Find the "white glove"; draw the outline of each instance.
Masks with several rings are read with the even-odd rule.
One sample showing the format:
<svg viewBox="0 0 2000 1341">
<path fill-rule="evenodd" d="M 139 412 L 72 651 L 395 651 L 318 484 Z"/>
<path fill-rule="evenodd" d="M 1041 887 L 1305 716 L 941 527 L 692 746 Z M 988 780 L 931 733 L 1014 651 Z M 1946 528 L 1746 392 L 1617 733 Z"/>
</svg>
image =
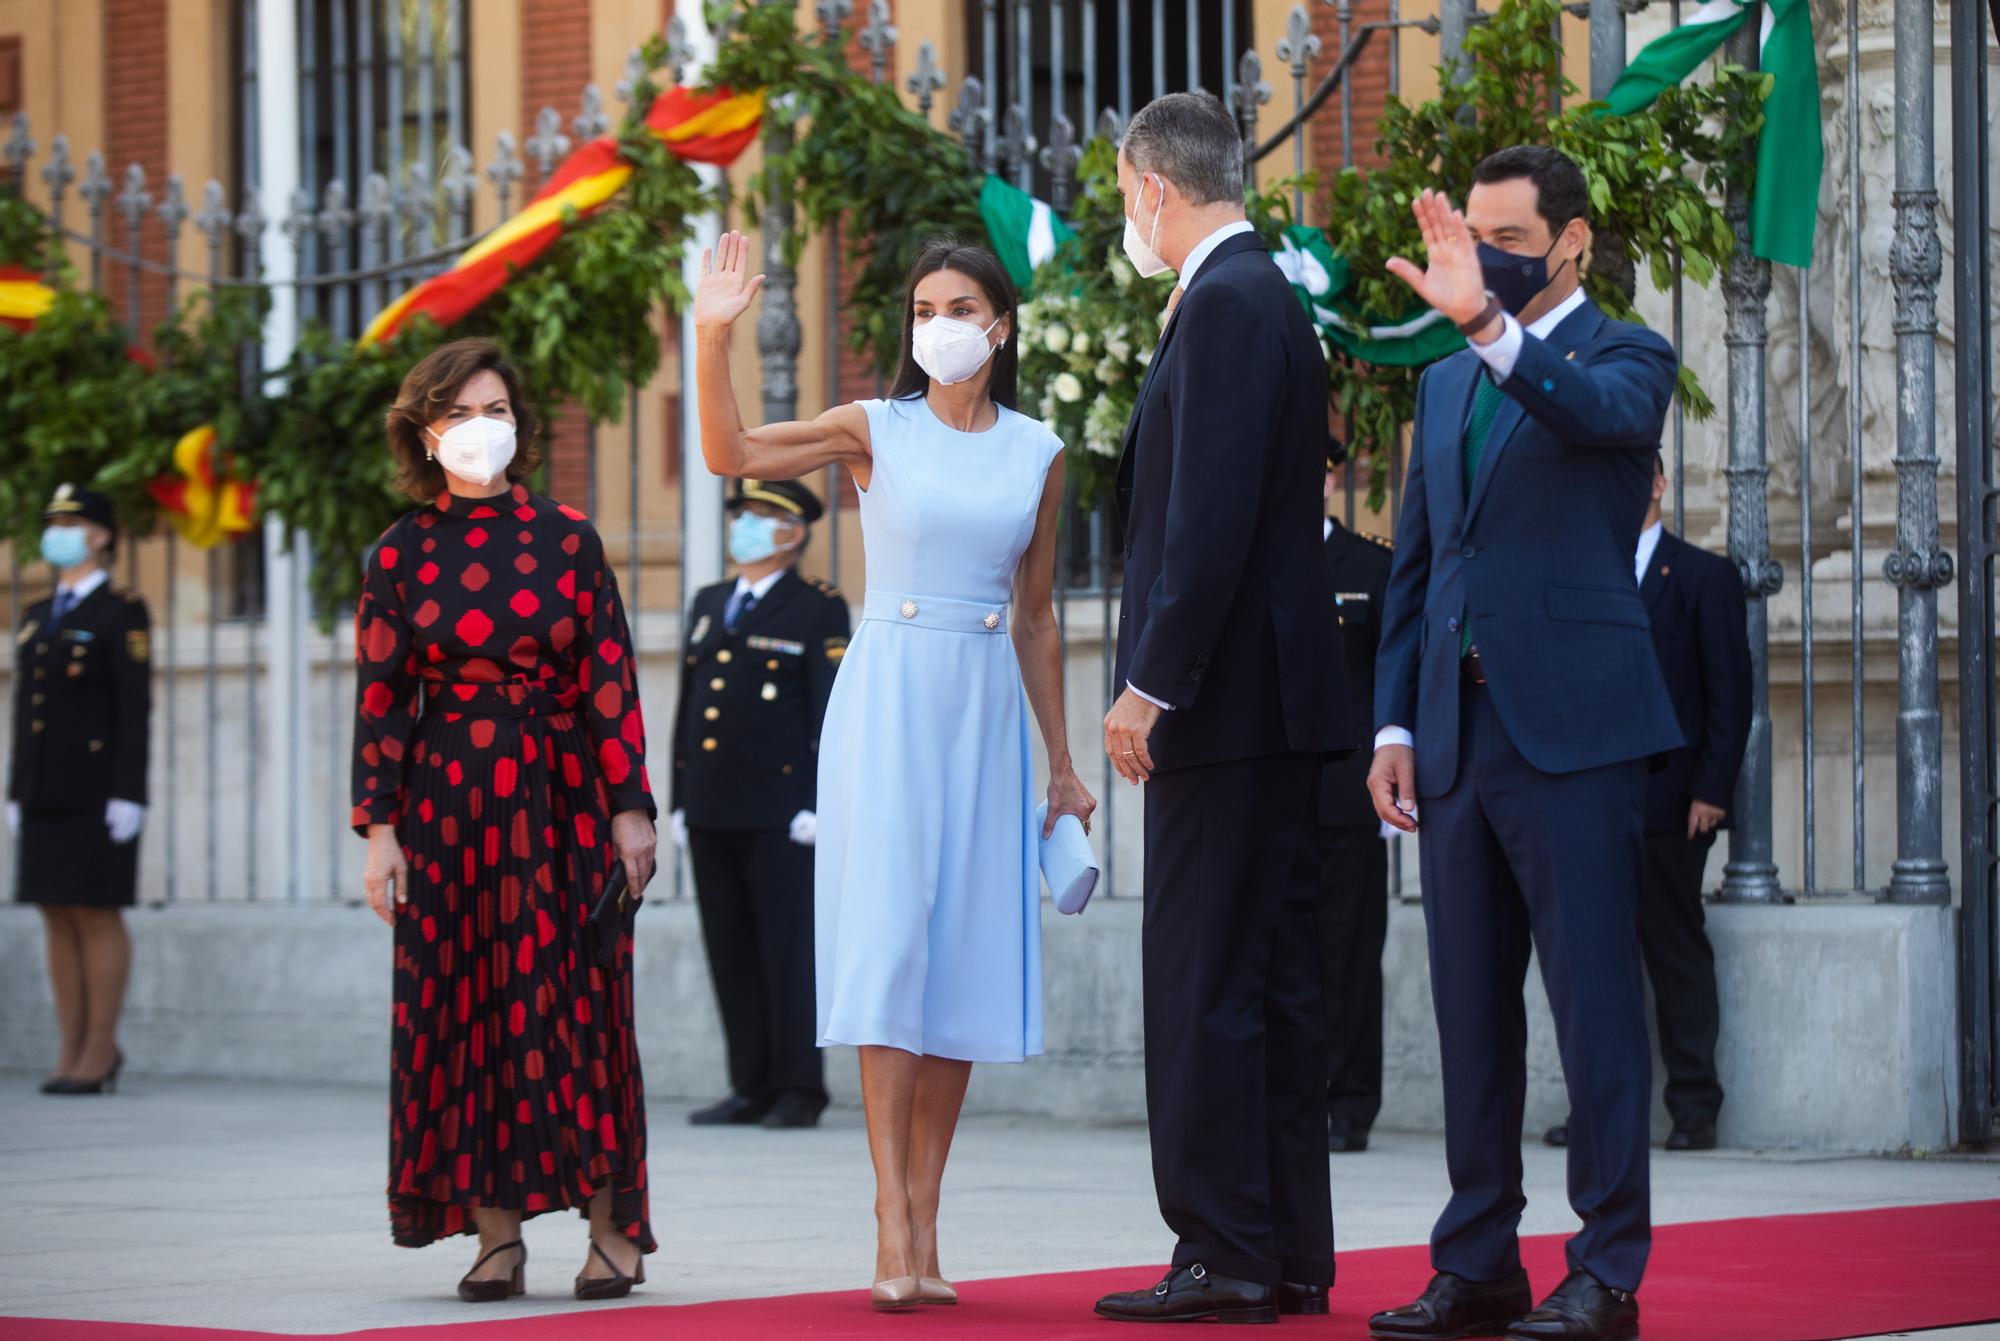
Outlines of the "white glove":
<svg viewBox="0 0 2000 1341">
<path fill-rule="evenodd" d="M 143 825 L 146 807 L 130 801 L 113 799 L 107 802 L 105 821 L 112 841 L 116 844 L 128 843 L 137 837 Z"/>
<path fill-rule="evenodd" d="M 19 803 L 10 801 L 6 806 L 6 825 L 11 839 L 19 837 L 21 814 Z"/>
<path fill-rule="evenodd" d="M 676 809 L 670 815 L 670 831 L 672 840 L 677 849 L 685 850 L 688 845 L 688 833 L 684 810 Z"/>
<path fill-rule="evenodd" d="M 814 845 L 816 839 L 817 821 L 815 812 L 808 810 L 801 810 L 792 819 L 789 829 L 790 840 L 796 844 L 809 847 Z"/>
</svg>

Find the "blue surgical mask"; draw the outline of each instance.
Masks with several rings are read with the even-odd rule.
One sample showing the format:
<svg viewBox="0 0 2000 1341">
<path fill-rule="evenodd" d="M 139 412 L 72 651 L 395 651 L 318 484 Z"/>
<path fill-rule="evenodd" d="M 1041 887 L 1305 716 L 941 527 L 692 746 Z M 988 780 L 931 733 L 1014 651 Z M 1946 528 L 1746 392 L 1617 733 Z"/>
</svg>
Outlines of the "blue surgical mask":
<svg viewBox="0 0 2000 1341">
<path fill-rule="evenodd" d="M 752 564 L 768 558 L 780 550 L 775 533 L 781 523 L 775 518 L 745 511 L 731 520 L 728 535 L 728 547 L 731 558 L 739 564 Z"/>
<path fill-rule="evenodd" d="M 83 528 L 74 526 L 50 526 L 45 529 L 41 538 L 40 549 L 42 557 L 58 570 L 68 570 L 84 562 L 89 556 L 89 544 Z"/>
<path fill-rule="evenodd" d="M 1485 286 L 1499 302 L 1504 310 L 1517 316 L 1552 281 L 1546 259 L 1557 243 L 1553 240 L 1542 256 L 1528 256 L 1508 252 L 1485 242 L 1478 243 L 1476 250 L 1481 265 Z"/>
</svg>

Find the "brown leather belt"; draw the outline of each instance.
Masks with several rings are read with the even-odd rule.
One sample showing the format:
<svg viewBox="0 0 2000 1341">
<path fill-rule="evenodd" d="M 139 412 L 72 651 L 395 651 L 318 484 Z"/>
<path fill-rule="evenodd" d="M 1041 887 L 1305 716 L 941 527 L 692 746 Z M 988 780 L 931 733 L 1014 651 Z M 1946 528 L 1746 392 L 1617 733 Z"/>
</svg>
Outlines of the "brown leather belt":
<svg viewBox="0 0 2000 1341">
<path fill-rule="evenodd" d="M 1468 685 L 1484 685 L 1487 681 L 1477 649 L 1470 649 L 1459 661 L 1460 683 Z"/>
</svg>

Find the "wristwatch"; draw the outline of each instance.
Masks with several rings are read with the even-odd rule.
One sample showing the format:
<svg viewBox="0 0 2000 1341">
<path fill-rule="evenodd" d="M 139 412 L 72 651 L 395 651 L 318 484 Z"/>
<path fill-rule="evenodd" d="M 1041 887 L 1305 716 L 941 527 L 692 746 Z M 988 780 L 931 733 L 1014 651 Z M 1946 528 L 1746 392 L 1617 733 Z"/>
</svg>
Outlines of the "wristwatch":
<svg viewBox="0 0 2000 1341">
<path fill-rule="evenodd" d="M 1489 291 L 1486 295 L 1486 302 L 1478 314 L 1467 322 L 1456 323 L 1457 329 L 1469 339 L 1478 331 L 1484 328 L 1489 322 L 1502 315 L 1504 311 L 1498 299 Z"/>
</svg>

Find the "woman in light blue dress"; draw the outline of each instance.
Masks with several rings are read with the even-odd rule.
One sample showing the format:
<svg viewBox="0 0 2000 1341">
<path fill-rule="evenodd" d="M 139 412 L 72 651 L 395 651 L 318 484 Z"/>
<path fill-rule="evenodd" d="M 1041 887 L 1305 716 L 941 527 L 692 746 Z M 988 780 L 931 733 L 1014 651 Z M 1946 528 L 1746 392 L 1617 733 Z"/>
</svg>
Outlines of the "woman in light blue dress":
<svg viewBox="0 0 2000 1341">
<path fill-rule="evenodd" d="M 862 617 L 836 679 L 821 735 L 815 893 L 819 1043 L 857 1045 L 877 1194 L 878 1247 L 873 1302 L 880 1309 L 957 1301 L 939 1268 L 936 1235 L 941 1179 L 972 1062 L 1017 1062 L 1042 1052 L 1038 838 L 1064 812 L 1088 821 L 1096 803 L 1073 770 L 1063 715 L 1062 663 L 1052 593 L 1063 470 L 1060 439 L 1015 409 L 1014 290 L 990 252 L 946 240 L 926 244 L 914 262 L 904 307 L 901 368 L 888 398 L 837 407 L 810 421 L 742 428 L 728 368 L 729 327 L 747 310 L 764 277 L 747 275 L 750 241 L 731 232 L 705 260 L 694 303 L 703 455 L 710 470 L 730 477 L 793 478 L 839 463 L 858 484 L 868 587 Z M 1031 705 L 1051 764 L 1046 826 L 1035 825 L 1036 792 L 1027 714 Z"/>
</svg>

